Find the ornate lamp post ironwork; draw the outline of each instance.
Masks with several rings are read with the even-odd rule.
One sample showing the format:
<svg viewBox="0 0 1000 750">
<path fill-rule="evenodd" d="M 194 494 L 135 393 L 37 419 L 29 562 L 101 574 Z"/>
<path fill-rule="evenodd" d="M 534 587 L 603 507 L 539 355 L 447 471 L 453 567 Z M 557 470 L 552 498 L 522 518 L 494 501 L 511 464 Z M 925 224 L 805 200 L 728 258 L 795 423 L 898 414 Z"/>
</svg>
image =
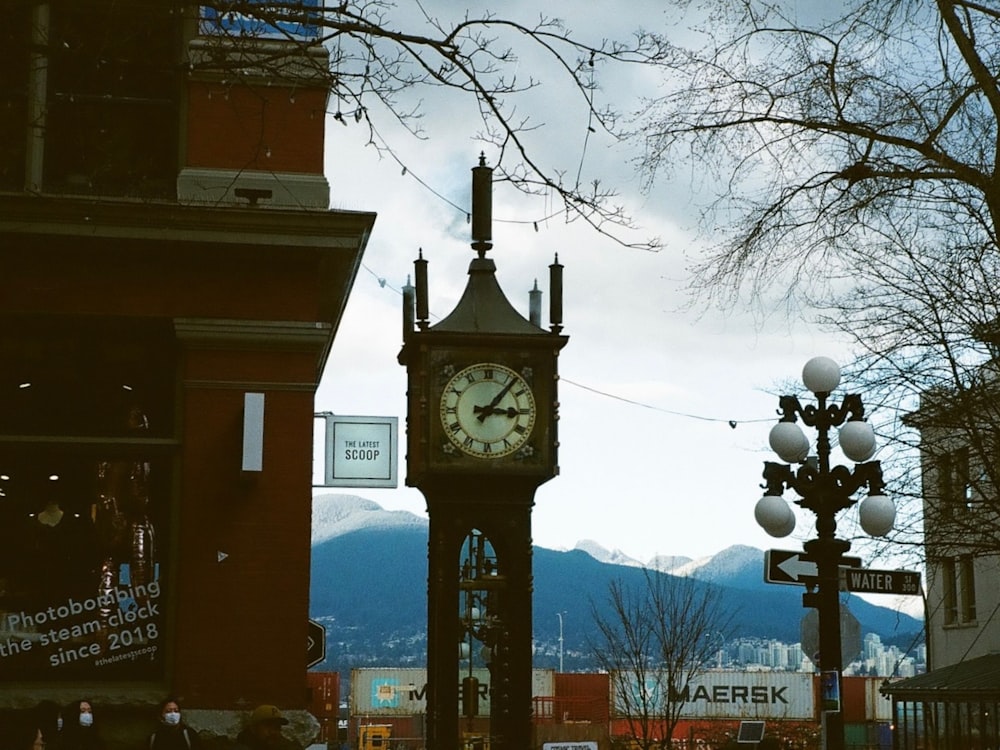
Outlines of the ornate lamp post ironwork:
<svg viewBox="0 0 1000 750">
<path fill-rule="evenodd" d="M 840 367 L 827 357 L 816 357 L 807 362 L 803 370 L 803 383 L 816 396 L 817 404 L 803 406 L 795 396 L 782 396 L 779 400 L 780 421 L 770 430 L 769 443 L 784 463 L 764 462 L 765 493 L 755 508 L 755 519 L 771 536 L 784 537 L 794 530 L 796 516 L 781 495 L 787 488 L 801 496 L 795 503 L 815 514 L 817 537 L 804 543 L 805 557 L 817 566 L 817 581 L 803 596 L 803 607 L 818 609 L 820 667 L 824 674 L 826 687 L 839 696 L 840 676 L 843 667 L 840 624 L 839 571 L 851 542 L 836 537 L 837 513 L 858 503 L 852 495 L 867 485 L 869 495 L 859 505 L 860 522 L 865 532 L 873 536 L 885 536 L 892 528 L 896 512 L 892 501 L 882 494 L 884 487 L 880 462 L 870 460 L 876 450 L 874 432 L 865 420 L 861 397 L 855 394 L 846 395 L 840 405 L 828 402 L 831 393 L 840 383 Z M 844 750 L 843 719 L 838 709 L 827 711 L 825 717 L 826 750 Z M 853 469 L 840 465 L 831 467 L 831 429 L 839 427 L 839 447 L 846 457 L 856 463 Z M 810 442 L 797 423 L 797 419 L 817 430 L 816 454 L 809 456 Z"/>
</svg>

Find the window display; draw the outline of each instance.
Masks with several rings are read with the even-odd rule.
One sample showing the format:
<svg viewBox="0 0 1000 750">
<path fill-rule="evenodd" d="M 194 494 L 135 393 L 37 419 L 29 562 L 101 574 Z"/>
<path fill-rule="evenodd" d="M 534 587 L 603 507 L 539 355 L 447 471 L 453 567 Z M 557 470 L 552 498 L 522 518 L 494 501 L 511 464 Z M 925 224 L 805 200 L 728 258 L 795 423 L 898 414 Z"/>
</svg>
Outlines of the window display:
<svg viewBox="0 0 1000 750">
<path fill-rule="evenodd" d="M 155 538 L 163 524 L 150 491 L 156 464 L 146 461 L 120 460 L 76 461 L 60 459 L 41 472 L 40 462 L 23 460 L 5 461 L 2 472 L 4 528 L 8 530 L 0 578 L 0 680 L 94 678 L 96 669 L 110 677 L 136 679 L 157 675 L 163 635 L 164 560 Z M 82 476 L 87 468 L 94 474 L 91 482 Z"/>
<path fill-rule="evenodd" d="M 153 411 L 167 413 L 170 389 L 161 369 L 151 380 L 140 367 L 108 368 L 117 350 L 102 337 L 103 346 L 96 347 L 71 370 L 55 371 L 53 359 L 40 355 L 47 347 L 21 346 L 22 357 L 3 374 L 17 373 L 0 383 L 0 683 L 78 679 L 140 680 L 158 678 L 162 672 L 167 574 L 166 546 L 158 540 L 169 537 L 170 441 L 150 440 L 151 424 L 143 399 L 150 399 Z M 127 375 L 142 387 L 120 381 Z M 30 407 L 43 402 L 47 408 L 34 411 Z M 32 421 L 33 412 L 45 422 Z"/>
</svg>

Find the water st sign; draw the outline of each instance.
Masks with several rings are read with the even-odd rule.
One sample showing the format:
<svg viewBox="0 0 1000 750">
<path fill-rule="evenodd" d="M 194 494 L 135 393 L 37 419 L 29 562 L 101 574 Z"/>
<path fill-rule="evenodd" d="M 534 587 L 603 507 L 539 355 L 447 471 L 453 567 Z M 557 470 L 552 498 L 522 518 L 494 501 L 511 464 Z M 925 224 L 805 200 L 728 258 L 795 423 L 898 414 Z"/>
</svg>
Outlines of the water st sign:
<svg viewBox="0 0 1000 750">
<path fill-rule="evenodd" d="M 898 570 L 877 570 L 855 567 L 841 568 L 841 577 L 848 591 L 859 593 L 879 593 L 899 595 L 919 595 L 921 591 L 921 576 L 919 572 Z"/>
<path fill-rule="evenodd" d="M 818 564 L 803 551 L 767 550 L 765 554 L 764 565 L 764 577 L 766 582 L 793 585 L 815 584 L 818 580 Z M 841 566 L 860 566 L 861 562 L 860 558 L 844 556 L 841 560 Z"/>
</svg>

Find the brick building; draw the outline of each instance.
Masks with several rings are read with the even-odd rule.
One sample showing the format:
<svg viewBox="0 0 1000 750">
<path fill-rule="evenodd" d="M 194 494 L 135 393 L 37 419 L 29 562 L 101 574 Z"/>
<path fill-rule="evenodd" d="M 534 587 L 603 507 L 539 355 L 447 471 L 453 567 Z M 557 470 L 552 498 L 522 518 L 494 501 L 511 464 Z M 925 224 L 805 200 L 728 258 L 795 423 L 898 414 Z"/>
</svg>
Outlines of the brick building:
<svg viewBox="0 0 1000 750">
<path fill-rule="evenodd" d="M 0 37 L 0 286 L 0 708 L 3 718 L 47 698 L 62 703 L 85 697 L 95 702 L 111 747 L 128 745 L 151 726 L 152 706 L 167 694 L 180 696 L 188 719 L 217 734 L 231 736 L 254 703 L 272 703 L 293 712 L 307 736 L 305 647 L 308 609 L 314 395 L 375 218 L 373 213 L 329 210 L 329 186 L 323 174 L 327 50 L 312 42 L 309 28 L 234 35 L 206 8 L 165 2 L 93 0 L 6 1 Z M 282 58 L 281 73 L 262 63 Z"/>
</svg>

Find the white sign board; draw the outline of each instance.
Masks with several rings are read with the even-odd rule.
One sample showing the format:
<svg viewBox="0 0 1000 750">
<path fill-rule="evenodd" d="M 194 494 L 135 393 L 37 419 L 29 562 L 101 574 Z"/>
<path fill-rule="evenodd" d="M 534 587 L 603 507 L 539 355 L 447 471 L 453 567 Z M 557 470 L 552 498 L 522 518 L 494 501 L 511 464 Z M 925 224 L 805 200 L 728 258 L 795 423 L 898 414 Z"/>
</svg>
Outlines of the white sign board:
<svg viewBox="0 0 1000 750">
<path fill-rule="evenodd" d="M 326 420 L 325 470 L 323 487 L 396 488 L 398 484 L 398 419 L 394 417 L 347 416 L 323 413 L 319 415 Z"/>
<path fill-rule="evenodd" d="M 543 743 L 543 750 L 598 750 L 598 743 L 594 741 L 581 741 L 579 742 L 551 742 Z"/>
</svg>

